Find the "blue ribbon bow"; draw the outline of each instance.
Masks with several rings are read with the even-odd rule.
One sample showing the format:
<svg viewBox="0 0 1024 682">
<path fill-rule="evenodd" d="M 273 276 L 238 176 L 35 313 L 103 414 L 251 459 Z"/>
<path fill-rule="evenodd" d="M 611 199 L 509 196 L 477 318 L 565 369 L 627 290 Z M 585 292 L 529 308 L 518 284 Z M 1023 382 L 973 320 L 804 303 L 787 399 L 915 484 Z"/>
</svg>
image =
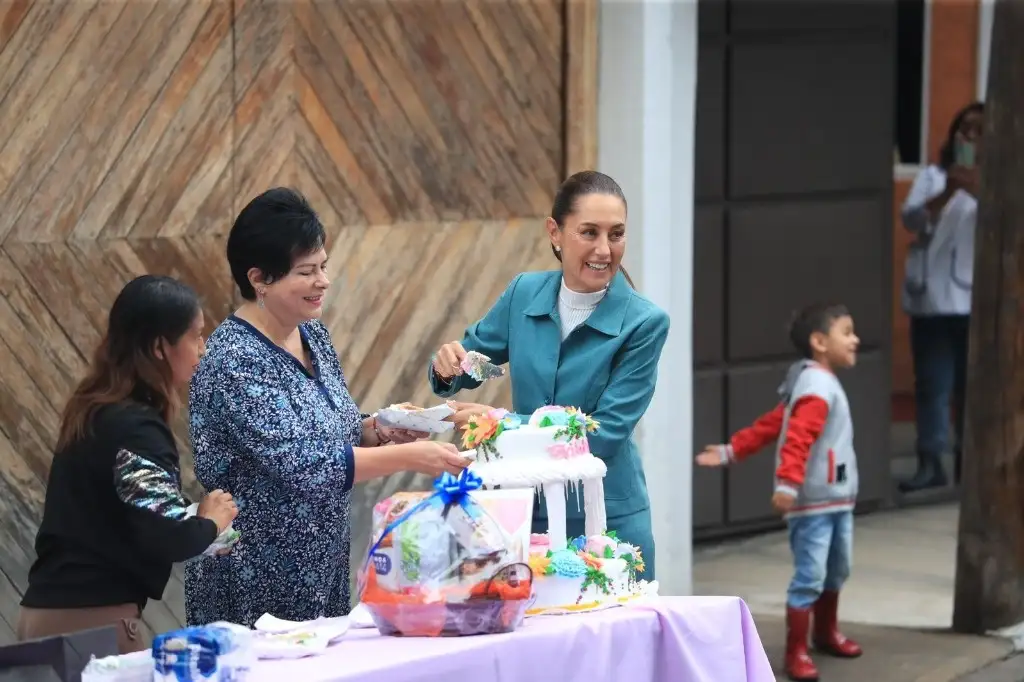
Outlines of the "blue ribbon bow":
<svg viewBox="0 0 1024 682">
<path fill-rule="evenodd" d="M 454 504 L 462 504 L 469 492 L 480 489 L 483 485 L 482 479 L 474 472 L 464 469 L 457 478 L 446 471 L 434 482 L 434 497 L 438 497 L 446 506 Z"/>
<path fill-rule="evenodd" d="M 483 487 L 483 480 L 474 472 L 464 469 L 458 477 L 446 472 L 436 479 L 433 486 L 435 492 L 409 509 L 386 526 L 380 536 L 370 549 L 365 560 L 364 570 L 372 560 L 374 554 L 384 540 L 399 526 L 416 513 L 430 505 L 440 502 L 446 509 L 454 504 L 465 507 L 469 499 L 468 494 Z"/>
</svg>

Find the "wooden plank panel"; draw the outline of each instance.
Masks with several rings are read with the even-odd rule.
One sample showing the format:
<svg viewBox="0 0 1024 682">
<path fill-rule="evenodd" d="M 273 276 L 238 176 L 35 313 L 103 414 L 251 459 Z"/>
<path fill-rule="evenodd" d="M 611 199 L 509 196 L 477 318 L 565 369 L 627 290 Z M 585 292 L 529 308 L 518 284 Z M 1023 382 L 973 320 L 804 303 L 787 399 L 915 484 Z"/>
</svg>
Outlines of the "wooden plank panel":
<svg viewBox="0 0 1024 682">
<path fill-rule="evenodd" d="M 0 641 L 12 635 L 18 597 L 25 588 L 60 412 L 104 333 L 109 306 L 126 280 L 146 272 L 174 275 L 200 292 L 210 330 L 238 305 L 224 256 L 225 237 L 240 206 L 272 185 L 293 184 L 310 198 L 328 228 L 332 286 L 324 313 L 356 399 L 367 411 L 398 400 L 433 401 L 422 375 L 433 348 L 454 337 L 489 306 L 518 271 L 554 266 L 541 225 L 563 172 L 563 0 L 474 0 L 470 2 L 357 0 L 185 0 L 173 2 L 13 0 L 0 6 L 0 186 L 5 211 L 0 216 Z M 355 552 L 364 552 L 370 502 L 397 489 L 423 486 L 428 482 L 405 474 L 359 486 L 354 503 Z M 143 617 L 156 633 L 180 626 L 184 620 L 182 572 L 178 566 L 162 599 L 149 605 Z M 186 414 L 172 424 L 182 450 L 183 484 L 193 498 L 202 493 L 191 470 Z M 487 383 L 472 399 L 508 405 L 508 380 Z"/>
<path fill-rule="evenodd" d="M 13 176 L 3 199 L 11 209 L 5 212 L 6 224 L 0 222 L 0 234 L 15 228 L 21 241 L 46 239 L 40 226 L 33 218 L 22 219 L 27 210 L 51 197 L 38 195 L 38 187 L 61 154 L 87 103 L 92 101 L 103 72 L 88 67 L 92 59 L 107 61 L 124 49 L 123 40 L 134 35 L 137 29 L 119 20 L 139 13 L 123 12 L 124 6 L 117 3 L 100 3 L 81 26 L 73 42 L 67 48 L 47 82 L 42 85 L 24 121 L 13 132 L 18 144 L 9 143 L 2 153 L 5 158 L 25 158 L 24 162 Z"/>
<path fill-rule="evenodd" d="M 217 66 L 208 76 L 203 59 L 216 60 L 221 64 L 231 55 L 230 29 L 226 25 L 219 41 L 210 40 L 193 48 L 193 37 L 205 35 L 199 30 L 204 21 L 217 23 L 219 15 L 229 13 L 223 2 L 208 0 L 187 0 L 171 32 L 164 26 L 165 40 L 152 61 L 143 85 L 132 92 L 133 99 L 140 100 L 146 111 L 80 217 L 73 233 L 76 238 L 125 237 L 133 229 L 141 211 L 156 191 L 158 196 L 164 191 L 158 183 L 168 161 L 173 158 L 174 141 L 183 139 L 178 128 L 187 120 L 188 113 L 178 114 L 185 108 L 192 112 L 190 94 L 197 82 L 206 87 L 229 87 L 229 81 L 216 79 Z M 143 7 L 146 3 L 131 3 L 132 7 Z M 151 165 L 151 160 L 163 163 Z"/>
<path fill-rule="evenodd" d="M 568 61 L 566 87 L 566 176 L 582 170 L 595 169 L 597 165 L 598 123 L 597 113 L 598 109 L 599 0 L 566 0 L 568 17 L 567 46 Z"/>
<path fill-rule="evenodd" d="M 15 635 L 20 607 L 21 594 L 17 591 L 4 572 L 0 570 L 0 646 L 16 642 Z"/>
<path fill-rule="evenodd" d="M 231 298 L 222 241 L 233 211 L 234 108 L 231 0 L 192 0 L 170 3 L 128 1 L 57 3 L 40 0 L 5 4 L 0 20 L 0 111 L 0 178 L 0 192 L 7 208 L 0 218 L 0 567 L 0 640 L 8 636 L 18 595 L 25 589 L 60 410 L 105 330 L 109 305 L 126 280 L 143 272 L 174 273 L 203 293 L 211 328 L 228 313 Z M 144 615 L 151 628 L 160 632 L 180 625 L 183 619 L 180 579 L 168 586 L 167 601 L 152 604 Z M 179 440 L 187 441 L 183 420 L 174 424 Z M 187 486 L 196 487 L 190 470 L 184 476 Z"/>
<path fill-rule="evenodd" d="M 50 202 L 41 200 L 27 210 L 24 219 L 27 224 L 37 220 L 41 230 L 48 234 L 72 235 L 81 222 L 85 211 L 110 173 L 152 104 L 152 95 L 166 78 L 167 70 L 175 58 L 174 51 L 166 49 L 168 37 L 165 26 L 179 21 L 186 7 L 185 3 L 139 3 L 139 7 L 150 7 L 150 13 L 134 12 L 127 15 L 141 20 L 142 27 L 115 66 L 118 78 L 108 78 L 82 116 L 78 129 L 74 132 L 38 192 Z M 81 231 L 79 239 L 90 239 L 104 226 L 90 217 L 87 221 L 96 232 Z M 118 116 L 109 115 L 116 109 Z"/>
</svg>

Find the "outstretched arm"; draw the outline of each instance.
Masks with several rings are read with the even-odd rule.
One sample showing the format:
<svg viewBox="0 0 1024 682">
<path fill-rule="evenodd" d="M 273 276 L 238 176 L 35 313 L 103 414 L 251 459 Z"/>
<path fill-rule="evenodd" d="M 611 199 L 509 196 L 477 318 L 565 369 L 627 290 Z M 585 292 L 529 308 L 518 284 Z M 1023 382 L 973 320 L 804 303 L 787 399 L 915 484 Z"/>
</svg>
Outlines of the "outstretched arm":
<svg viewBox="0 0 1024 682">
<path fill-rule="evenodd" d="M 785 405 L 780 403 L 772 410 L 760 416 L 749 426 L 736 432 L 727 444 L 720 446 L 719 453 L 722 465 L 743 460 L 761 450 L 767 445 L 778 440 L 785 414 Z"/>
</svg>

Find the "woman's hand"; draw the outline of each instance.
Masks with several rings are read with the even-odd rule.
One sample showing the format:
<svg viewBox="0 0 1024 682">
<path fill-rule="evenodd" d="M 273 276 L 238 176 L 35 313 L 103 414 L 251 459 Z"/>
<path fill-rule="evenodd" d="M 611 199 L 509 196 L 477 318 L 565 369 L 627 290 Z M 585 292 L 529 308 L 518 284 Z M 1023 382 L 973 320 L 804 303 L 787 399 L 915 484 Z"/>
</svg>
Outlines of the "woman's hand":
<svg viewBox="0 0 1024 682">
<path fill-rule="evenodd" d="M 466 356 L 466 351 L 458 341 L 454 341 L 441 346 L 435 355 L 433 362 L 433 369 L 436 375 L 442 379 L 447 381 L 463 373 L 461 366 L 461 362 Z"/>
<path fill-rule="evenodd" d="M 219 489 L 211 492 L 202 500 L 197 511 L 197 516 L 214 521 L 220 534 L 229 527 L 237 515 L 238 509 L 230 494 Z"/>
<path fill-rule="evenodd" d="M 393 427 L 389 427 L 378 425 L 379 431 L 385 442 L 397 444 L 404 444 L 429 438 L 431 433 Z"/>
<path fill-rule="evenodd" d="M 474 403 L 455 401 L 450 400 L 446 402 L 456 412 L 444 420 L 454 422 L 456 429 L 462 429 L 468 422 L 471 417 L 489 412 L 496 408 L 487 405 Z"/>
<path fill-rule="evenodd" d="M 434 477 L 440 476 L 444 471 L 456 476 L 472 462 L 458 453 L 459 451 L 454 444 L 429 441 L 423 441 L 400 446 L 410 450 L 410 469 L 414 471 Z"/>
<path fill-rule="evenodd" d="M 966 167 L 958 165 L 952 165 L 947 172 L 947 183 L 954 189 L 962 189 L 966 192 L 976 197 L 978 192 L 979 178 L 979 167 L 976 165 L 970 167 Z"/>
<path fill-rule="evenodd" d="M 404 444 L 428 438 L 429 433 L 395 427 L 383 426 L 376 417 L 371 416 L 363 420 L 361 446 L 370 447 L 392 444 Z"/>
</svg>

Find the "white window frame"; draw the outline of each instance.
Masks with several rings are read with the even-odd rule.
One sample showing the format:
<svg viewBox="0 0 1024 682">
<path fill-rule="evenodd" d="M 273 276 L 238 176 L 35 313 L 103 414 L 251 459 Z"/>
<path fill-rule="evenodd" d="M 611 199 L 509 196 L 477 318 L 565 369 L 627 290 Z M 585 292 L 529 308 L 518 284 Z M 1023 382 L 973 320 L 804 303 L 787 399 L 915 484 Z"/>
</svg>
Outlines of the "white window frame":
<svg viewBox="0 0 1024 682">
<path fill-rule="evenodd" d="M 994 17 L 994 6 L 995 0 L 979 0 L 979 22 L 977 46 L 977 83 L 976 92 L 978 101 L 984 101 L 986 96 L 991 46 L 991 40 Z"/>
<path fill-rule="evenodd" d="M 928 165 L 928 147 L 930 82 L 932 12 L 933 0 L 925 0 L 923 37 L 922 84 L 920 123 L 920 151 L 922 159 L 919 163 L 894 163 L 894 180 L 912 179 L 924 167 Z"/>
</svg>

